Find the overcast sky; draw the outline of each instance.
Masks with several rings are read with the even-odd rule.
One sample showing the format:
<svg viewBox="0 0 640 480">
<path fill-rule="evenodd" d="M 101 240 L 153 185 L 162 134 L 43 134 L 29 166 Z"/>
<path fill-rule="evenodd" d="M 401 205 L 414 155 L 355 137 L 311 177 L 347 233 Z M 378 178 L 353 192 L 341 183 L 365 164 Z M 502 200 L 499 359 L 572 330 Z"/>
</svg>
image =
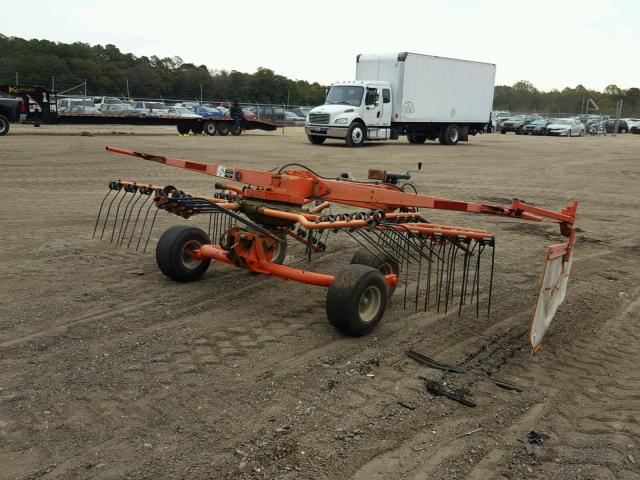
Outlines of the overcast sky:
<svg viewBox="0 0 640 480">
<path fill-rule="evenodd" d="M 262 65 L 288 77 L 323 83 L 354 78 L 356 54 L 407 51 L 489 62 L 497 65 L 497 84 L 512 84 L 519 80 L 528 80 L 541 90 L 580 85 L 599 90 L 612 83 L 624 88 L 640 85 L 640 0 L 561 1 L 533 0 L 507 1 L 471 0 L 439 1 L 332 1 L 303 1 L 253 0 L 182 2 L 135 0 L 88 0 L 36 1 L 24 5 L 7 0 L 0 0 L 0 34 L 65 42 L 79 41 L 92 44 L 114 44 L 122 51 L 138 55 L 179 56 L 185 61 L 212 68 L 253 72 Z"/>
</svg>

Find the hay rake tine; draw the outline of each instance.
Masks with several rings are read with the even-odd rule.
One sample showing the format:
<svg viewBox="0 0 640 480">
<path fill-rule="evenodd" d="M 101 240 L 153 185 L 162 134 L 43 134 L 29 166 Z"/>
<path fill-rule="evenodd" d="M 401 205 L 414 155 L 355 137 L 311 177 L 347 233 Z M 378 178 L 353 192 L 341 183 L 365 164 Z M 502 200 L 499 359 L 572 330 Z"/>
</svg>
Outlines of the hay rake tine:
<svg viewBox="0 0 640 480">
<path fill-rule="evenodd" d="M 100 206 L 93 233 L 92 238 L 95 238 L 95 236 L 99 222 L 103 207 L 105 202 L 113 190 L 110 188 L 107 192 L 107 193 L 104 197 L 100 205 Z"/>
<path fill-rule="evenodd" d="M 112 206 L 116 199 L 119 195 L 121 191 L 122 190 L 117 190 L 116 195 L 114 196 L 109 204 L 103 225 L 100 238 L 102 240 L 106 227 L 110 213 Z"/>
<path fill-rule="evenodd" d="M 138 241 L 136 247 L 136 251 L 138 251 L 140 244 L 144 234 L 144 231 L 148 218 L 151 208 L 154 204 L 153 200 L 149 205 L 146 210 L 145 215 L 138 239 Z M 157 209 L 156 212 L 157 214 Z"/>
<path fill-rule="evenodd" d="M 131 206 L 127 216 L 127 209 L 125 209 L 125 217 L 122 219 L 126 218 L 126 221 L 124 225 L 124 231 L 121 224 L 121 229 L 122 233 L 119 240 L 118 245 L 122 245 L 125 238 L 129 223 L 130 223 L 132 213 L 136 205 L 142 197 L 143 193 L 139 191 L 137 197 L 135 197 L 135 200 Z"/>
<path fill-rule="evenodd" d="M 494 273 L 495 250 L 495 239 L 493 239 L 491 243 L 492 250 L 490 278 L 489 285 L 489 293 L 487 313 L 487 317 L 490 317 L 492 297 L 492 292 Z"/>
<path fill-rule="evenodd" d="M 142 203 L 138 209 L 134 222 L 127 245 L 127 249 L 130 247 L 132 240 L 134 236 L 135 232 L 141 213 L 142 210 L 145 206 L 149 200 L 151 200 L 151 204 L 153 204 L 151 195 L 149 194 L 147 198 Z"/>
<path fill-rule="evenodd" d="M 147 248 L 155 222 L 159 209 L 156 209 L 153 216 L 152 220 L 147 237 L 147 239 L 142 253 L 146 253 Z"/>
<path fill-rule="evenodd" d="M 123 201 L 126 196 L 127 191 L 124 191 L 124 193 L 117 205 L 112 231 L 110 239 L 110 242 L 113 242 L 113 236 L 114 238 L 115 230 L 117 225 L 120 207 Z"/>
</svg>

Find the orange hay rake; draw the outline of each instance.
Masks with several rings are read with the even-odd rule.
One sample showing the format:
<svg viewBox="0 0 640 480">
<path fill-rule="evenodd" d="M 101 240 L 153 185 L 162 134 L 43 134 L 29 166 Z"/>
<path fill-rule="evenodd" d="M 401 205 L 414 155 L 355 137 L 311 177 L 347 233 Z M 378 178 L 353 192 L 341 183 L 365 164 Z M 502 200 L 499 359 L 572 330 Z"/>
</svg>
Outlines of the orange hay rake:
<svg viewBox="0 0 640 480">
<path fill-rule="evenodd" d="M 577 206 L 575 202 L 558 213 L 514 200 L 509 207 L 446 199 L 417 194 L 411 184 L 401 182 L 410 179 L 410 175 L 370 170 L 368 181 L 354 181 L 347 174 L 336 178 L 324 178 L 301 164 L 289 164 L 269 172 L 189 161 L 108 147 L 109 151 L 132 156 L 221 178 L 244 186 L 216 183 L 217 193 L 210 197 L 190 195 L 173 186 L 162 186 L 123 180 L 109 182 L 109 191 L 102 202 L 94 230 L 94 236 L 146 250 L 158 211 L 163 210 L 185 218 L 208 215 L 208 230 L 182 225 L 169 228 L 161 235 L 156 248 L 156 260 L 161 271 L 170 278 L 182 282 L 198 280 L 213 261 L 267 275 L 328 288 L 326 309 L 329 322 L 345 334 L 357 336 L 369 334 L 382 319 L 389 299 L 400 284 L 403 288 L 403 305 L 426 311 L 431 303 L 446 313 L 456 302 L 459 312 L 465 304 L 475 304 L 477 315 L 482 301 L 490 313 L 495 249 L 495 240 L 492 234 L 484 230 L 432 224 L 422 217 L 419 209 L 434 209 L 484 214 L 539 222 L 546 218 L 559 223 L 561 234 L 567 237 L 567 242 L 549 247 L 539 295 L 532 316 L 530 343 L 535 352 L 565 294 L 575 236 L 574 223 Z M 360 246 L 349 265 L 335 275 L 313 272 L 284 263 L 289 240 L 302 243 L 307 259 L 327 249 L 330 234 L 347 235 Z M 363 210 L 347 213 L 325 213 L 334 204 Z M 481 279 L 489 284 L 481 296 Z M 491 262 L 480 262 L 489 250 Z M 151 214 L 152 205 L 158 208 Z"/>
</svg>

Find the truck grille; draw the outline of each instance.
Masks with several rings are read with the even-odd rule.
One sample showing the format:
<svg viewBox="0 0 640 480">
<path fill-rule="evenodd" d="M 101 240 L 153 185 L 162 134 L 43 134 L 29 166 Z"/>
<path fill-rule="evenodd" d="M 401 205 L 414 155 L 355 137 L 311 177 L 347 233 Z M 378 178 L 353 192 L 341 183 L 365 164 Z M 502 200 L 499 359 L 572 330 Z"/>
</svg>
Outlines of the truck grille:
<svg viewBox="0 0 640 480">
<path fill-rule="evenodd" d="M 309 120 L 311 124 L 328 124 L 330 120 L 330 114 L 318 113 L 313 113 L 309 114 Z"/>
</svg>

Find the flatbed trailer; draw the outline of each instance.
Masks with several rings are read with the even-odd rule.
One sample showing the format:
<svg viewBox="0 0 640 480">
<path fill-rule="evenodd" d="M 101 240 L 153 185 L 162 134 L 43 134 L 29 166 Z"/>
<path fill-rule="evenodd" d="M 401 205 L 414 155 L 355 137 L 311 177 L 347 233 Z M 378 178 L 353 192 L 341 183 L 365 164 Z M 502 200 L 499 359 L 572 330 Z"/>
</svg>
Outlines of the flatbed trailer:
<svg viewBox="0 0 640 480">
<path fill-rule="evenodd" d="M 229 115 L 222 118 L 188 118 L 176 116 L 152 116 L 102 115 L 75 113 L 59 113 L 57 109 L 57 95 L 42 87 L 24 86 L 0 86 L 0 91 L 23 98 L 25 105 L 26 116 L 22 114 L 18 123 L 31 124 L 35 126 L 44 125 L 70 124 L 77 125 L 133 125 L 156 126 L 175 126 L 179 134 L 199 134 L 204 133 L 208 135 L 239 135 L 246 130 L 274 131 L 278 128 L 275 124 L 258 120 L 242 120 L 238 125 Z"/>
</svg>

